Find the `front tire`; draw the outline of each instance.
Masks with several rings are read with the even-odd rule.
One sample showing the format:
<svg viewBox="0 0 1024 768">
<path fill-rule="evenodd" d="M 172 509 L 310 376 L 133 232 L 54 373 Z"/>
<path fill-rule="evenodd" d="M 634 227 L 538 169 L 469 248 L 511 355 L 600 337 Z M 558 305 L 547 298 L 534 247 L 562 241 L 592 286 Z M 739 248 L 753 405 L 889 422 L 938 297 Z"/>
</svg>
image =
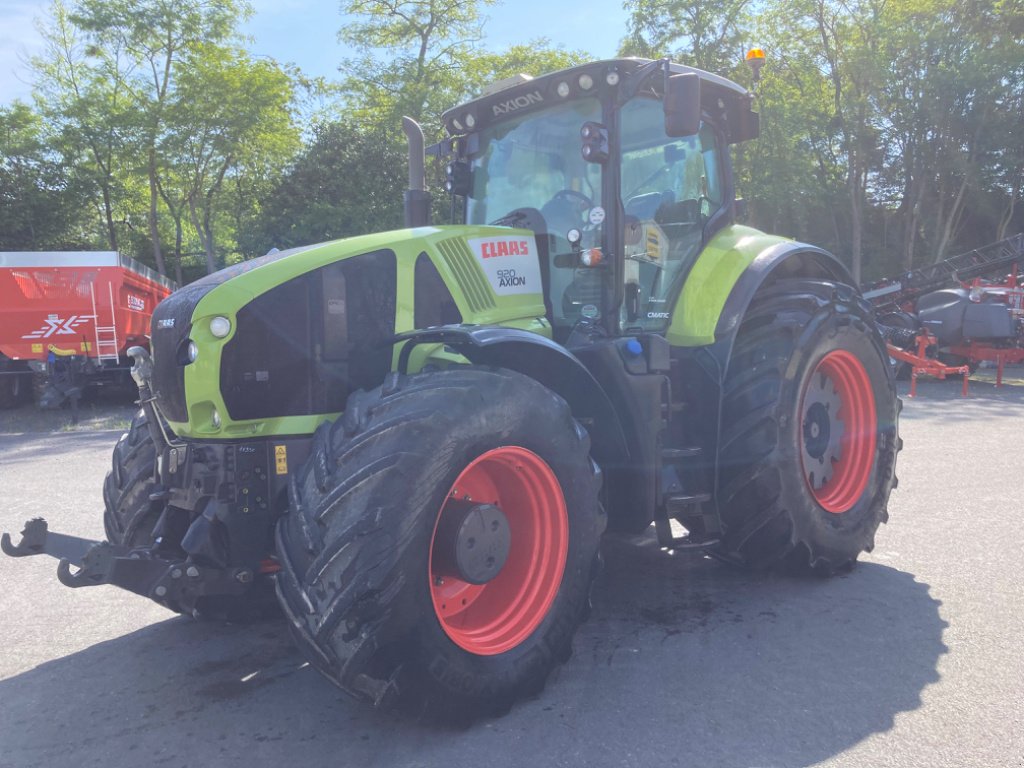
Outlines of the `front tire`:
<svg viewBox="0 0 1024 768">
<path fill-rule="evenodd" d="M 157 544 L 154 531 L 166 505 L 150 498 L 156 487 L 157 454 L 145 412 L 140 410 L 133 419 L 127 432 L 120 437 L 113 451 L 111 469 L 106 475 L 103 486 L 104 510 L 103 522 L 107 539 L 113 544 L 130 549 L 153 547 Z M 198 598 L 193 612 L 181 607 L 167 606 L 179 613 L 191 613 L 199 618 L 238 623 L 257 621 L 279 614 L 270 575 L 260 574 L 245 593 L 238 595 L 208 595 Z M 163 547 L 168 548 L 174 557 L 185 557 L 175 542 L 164 542 Z"/>
<path fill-rule="evenodd" d="M 395 707 L 436 720 L 456 723 L 505 712 L 517 698 L 539 692 L 554 667 L 570 658 L 572 637 L 587 611 L 605 519 L 598 501 L 600 475 L 589 456 L 589 439 L 562 399 L 532 379 L 510 371 L 466 367 L 405 377 L 393 373 L 380 388 L 351 396 L 344 417 L 317 430 L 312 457 L 293 479 L 292 508 L 278 525 L 279 593 L 296 639 L 316 668 L 347 693 L 383 708 Z"/>
<path fill-rule="evenodd" d="M 725 380 L 718 494 L 720 510 L 726 528 L 723 544 L 732 556 L 753 567 L 788 566 L 790 570 L 827 575 L 850 566 L 861 552 L 873 549 L 876 528 L 888 519 L 887 503 L 895 481 L 895 457 L 901 445 L 897 427 L 898 403 L 884 344 L 874 325 L 869 308 L 848 286 L 822 281 L 780 280 L 755 297 L 738 332 Z"/>
</svg>

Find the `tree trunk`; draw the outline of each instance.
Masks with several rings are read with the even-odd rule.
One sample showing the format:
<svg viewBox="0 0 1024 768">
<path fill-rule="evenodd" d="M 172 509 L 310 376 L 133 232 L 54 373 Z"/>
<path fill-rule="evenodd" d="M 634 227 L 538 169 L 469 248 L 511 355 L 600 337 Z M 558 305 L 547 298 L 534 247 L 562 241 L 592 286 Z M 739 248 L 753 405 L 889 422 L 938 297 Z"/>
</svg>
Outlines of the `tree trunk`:
<svg viewBox="0 0 1024 768">
<path fill-rule="evenodd" d="M 1000 217 L 999 223 L 997 228 L 996 241 L 1005 239 L 1007 231 L 1013 220 L 1016 203 L 1021 196 L 1022 178 L 1024 178 L 1024 173 L 1010 190 L 1010 198 L 1003 212 Z"/>
<path fill-rule="evenodd" d="M 183 236 L 182 231 L 181 212 L 179 211 L 175 218 L 175 264 L 176 280 L 179 285 L 184 285 L 182 270 L 182 254 L 181 249 Z"/>
<path fill-rule="evenodd" d="M 209 275 L 216 271 L 216 267 L 213 255 L 212 243 L 207 240 L 207 233 L 200 220 L 194 197 L 190 197 L 188 202 L 189 206 L 190 219 L 193 226 L 197 233 L 205 252 L 208 272 Z"/>
<path fill-rule="evenodd" d="M 149 219 L 149 230 L 153 246 L 154 259 L 158 272 L 166 277 L 166 270 L 160 243 L 158 224 L 158 194 L 155 150 L 150 147 L 148 168 L 150 192 Z"/>
<path fill-rule="evenodd" d="M 105 220 L 107 228 L 109 245 L 112 251 L 118 251 L 118 243 L 116 230 L 113 219 L 111 198 L 109 184 L 105 183 L 102 186 L 102 192 Z"/>
</svg>

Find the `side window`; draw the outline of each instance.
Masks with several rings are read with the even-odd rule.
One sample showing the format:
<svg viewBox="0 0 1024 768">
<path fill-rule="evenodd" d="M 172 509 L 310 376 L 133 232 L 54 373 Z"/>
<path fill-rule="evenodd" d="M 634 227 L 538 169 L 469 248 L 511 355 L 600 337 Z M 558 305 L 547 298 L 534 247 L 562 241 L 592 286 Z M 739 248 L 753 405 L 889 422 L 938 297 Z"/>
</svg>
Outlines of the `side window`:
<svg viewBox="0 0 1024 768">
<path fill-rule="evenodd" d="M 624 249 L 627 292 L 637 296 L 638 318 L 623 316 L 622 326 L 656 330 L 667 326 L 673 308 L 669 304 L 676 291 L 677 284 L 699 253 L 705 224 L 722 205 L 723 197 L 719 150 L 713 128 L 703 123 L 698 134 L 680 138 L 667 137 L 664 132 L 664 117 L 660 101 L 652 98 L 637 98 L 623 106 L 621 117 L 622 145 L 622 202 L 626 216 Z"/>
</svg>

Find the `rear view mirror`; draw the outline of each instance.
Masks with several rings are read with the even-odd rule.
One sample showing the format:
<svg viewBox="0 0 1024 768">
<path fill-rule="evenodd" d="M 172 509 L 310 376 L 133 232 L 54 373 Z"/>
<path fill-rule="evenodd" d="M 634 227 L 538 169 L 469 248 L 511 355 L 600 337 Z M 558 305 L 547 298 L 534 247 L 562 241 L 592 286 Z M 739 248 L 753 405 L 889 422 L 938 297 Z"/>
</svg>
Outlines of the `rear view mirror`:
<svg viewBox="0 0 1024 768">
<path fill-rule="evenodd" d="M 697 134 L 700 127 L 700 78 L 696 73 L 673 74 L 668 78 L 664 100 L 665 128 L 666 135 L 670 137 L 682 137 Z"/>
</svg>

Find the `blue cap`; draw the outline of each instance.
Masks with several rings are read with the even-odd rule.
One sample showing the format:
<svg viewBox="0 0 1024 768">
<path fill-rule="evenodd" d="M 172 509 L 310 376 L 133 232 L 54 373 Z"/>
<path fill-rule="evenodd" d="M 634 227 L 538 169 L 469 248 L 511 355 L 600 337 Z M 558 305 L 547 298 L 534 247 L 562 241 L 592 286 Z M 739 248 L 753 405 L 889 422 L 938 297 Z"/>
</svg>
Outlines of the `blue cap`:
<svg viewBox="0 0 1024 768">
<path fill-rule="evenodd" d="M 626 341 L 625 348 L 628 353 L 633 356 L 640 356 L 643 352 L 643 348 L 639 340 L 633 338 Z"/>
</svg>

